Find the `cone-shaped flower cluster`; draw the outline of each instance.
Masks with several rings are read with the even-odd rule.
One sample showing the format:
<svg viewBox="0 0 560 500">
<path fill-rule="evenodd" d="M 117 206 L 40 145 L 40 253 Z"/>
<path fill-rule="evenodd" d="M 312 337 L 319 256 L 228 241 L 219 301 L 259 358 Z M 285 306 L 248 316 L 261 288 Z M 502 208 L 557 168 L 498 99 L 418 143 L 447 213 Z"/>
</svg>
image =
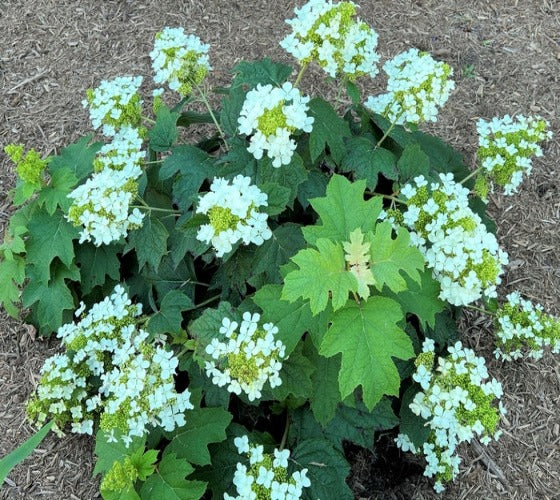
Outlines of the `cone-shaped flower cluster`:
<svg viewBox="0 0 560 500">
<path fill-rule="evenodd" d="M 449 78 L 453 73 L 452 68 L 445 63 L 436 61 L 426 52 L 420 52 L 416 49 L 411 49 L 398 55 L 384 64 L 383 68 L 388 77 L 387 93 L 368 98 L 364 105 L 374 112 L 383 115 L 395 124 L 435 122 L 439 110 L 447 101 L 451 92 L 455 86 L 454 81 Z"/>
<path fill-rule="evenodd" d="M 154 80 L 157 84 L 167 83 L 170 89 L 177 91 L 180 95 L 185 96 L 192 93 L 194 86 L 200 85 L 211 69 L 208 58 L 209 45 L 202 43 L 198 37 L 192 34 L 187 36 L 182 28 L 174 28 L 166 27 L 160 32 L 156 34 L 154 48 L 150 53 L 153 69 L 155 73 Z"/>
<path fill-rule="evenodd" d="M 274 449 L 273 454 L 264 453 L 264 447 L 260 445 L 250 445 L 248 436 L 234 438 L 234 443 L 240 454 L 246 454 L 249 459 L 249 467 L 238 462 L 233 482 L 238 492 L 236 498 L 224 493 L 224 499 L 229 500 L 296 500 L 301 498 L 304 489 L 312 484 L 307 476 L 307 469 L 294 472 L 289 477 L 288 472 L 288 461 L 291 451 Z"/>
<path fill-rule="evenodd" d="M 244 392 L 248 397 L 252 401 L 261 397 L 261 390 L 268 381 L 271 389 L 282 384 L 279 374 L 282 367 L 282 360 L 285 355 L 285 345 L 279 340 L 275 340 L 275 336 L 278 332 L 278 328 L 271 323 L 266 323 L 259 327 L 260 314 L 245 312 L 241 324 L 224 317 L 219 332 L 222 338 L 214 338 L 206 348 L 206 353 L 210 355 L 213 360 L 207 361 L 205 367 L 207 376 L 212 378 L 212 382 L 220 387 L 227 385 L 228 391 L 238 395 Z"/>
<path fill-rule="evenodd" d="M 292 26 L 293 31 L 280 42 L 281 46 L 302 64 L 307 64 L 315 59 L 327 74 L 332 77 L 344 76 L 350 80 L 355 80 L 359 76 L 368 75 L 373 78 L 378 72 L 377 64 L 379 60 L 379 56 L 376 51 L 378 38 L 377 33 L 365 23 L 353 19 L 356 14 L 356 5 L 352 2 L 341 2 L 337 4 L 324 0 L 311 0 L 300 8 L 295 9 L 296 18 L 285 21 Z"/>
<path fill-rule="evenodd" d="M 240 133 L 250 136 L 250 144 L 248 151 L 257 159 L 261 159 L 265 150 L 268 157 L 272 159 L 272 165 L 277 168 L 290 163 L 297 143 L 289 136 L 299 129 L 311 133 L 314 118 L 307 115 L 309 98 L 301 95 L 298 89 L 293 87 L 291 83 L 287 82 L 280 87 L 259 84 L 256 88 L 248 92 L 242 107 L 238 121 Z"/>
<path fill-rule="evenodd" d="M 423 176 L 416 177 L 413 184 L 408 184 L 400 191 L 407 201 L 407 210 L 403 214 L 403 222 L 412 232 L 412 241 L 424 255 L 428 267 L 432 269 L 434 277 L 440 282 L 441 288 L 440 298 L 458 306 L 468 304 L 484 296 L 491 298 L 497 296 L 496 287 L 501 283 L 502 266 L 508 263 L 507 254 L 501 250 L 494 235 L 487 231 L 479 216 L 468 207 L 468 190 L 453 180 L 452 174 L 440 174 L 440 182 L 428 184 Z"/>
<path fill-rule="evenodd" d="M 491 122 L 480 119 L 477 123 L 477 129 L 479 136 L 479 148 L 477 153 L 482 171 L 477 180 L 477 193 L 485 200 L 489 190 L 495 184 L 503 188 L 506 195 L 515 193 L 523 178 L 524 174 L 529 175 L 532 169 L 532 156 L 542 157 L 542 150 L 538 143 L 552 137 L 552 132 L 548 131 L 549 125 L 547 121 L 539 117 L 526 117 L 519 114 L 515 119 L 508 115 L 501 118 L 494 118 Z"/>
<path fill-rule="evenodd" d="M 82 102 L 84 108 L 89 107 L 90 118 L 94 131 L 101 127 L 104 135 L 109 136 L 114 136 L 120 128 L 127 125 L 136 128 L 140 128 L 142 117 L 142 101 L 138 93 L 142 80 L 141 76 L 134 77 L 118 77 L 110 81 L 105 80 L 95 89 L 87 89 L 86 98 Z"/>
<path fill-rule="evenodd" d="M 534 305 L 529 301 L 522 298 L 518 292 L 513 292 L 507 296 L 507 302 L 498 309 L 496 319 L 496 348 L 494 352 L 497 359 L 509 360 L 522 358 L 525 352 L 534 359 L 540 359 L 543 355 L 545 347 L 549 346 L 554 354 L 560 353 L 560 320 L 545 313 L 541 304 Z"/>
<path fill-rule="evenodd" d="M 436 478 L 434 488 L 439 492 L 444 489 L 444 483 L 454 479 L 459 471 L 460 458 L 456 453 L 457 446 L 463 442 L 470 442 L 476 435 L 485 446 L 493 439 L 498 439 L 501 433 L 497 428 L 501 414 L 505 414 L 505 409 L 498 400 L 502 395 L 502 385 L 494 379 L 487 381 L 488 375 L 484 359 L 475 355 L 474 351 L 463 347 L 460 341 L 448 348 L 449 356 L 438 358 L 437 367 L 433 367 L 435 358 L 434 343 L 431 339 L 426 339 L 423 344 L 423 349 L 416 361 L 416 371 L 412 378 L 421 385 L 423 391 L 417 393 L 409 407 L 412 412 L 426 420 L 431 432 L 422 449 L 418 451 L 407 435 L 400 434 L 396 440 L 397 445 L 404 451 L 423 452 L 427 463 L 424 475 Z"/>
<path fill-rule="evenodd" d="M 267 195 L 256 186 L 251 184 L 251 178 L 238 175 L 232 180 L 231 184 L 224 178 L 215 178 L 210 187 L 211 191 L 200 197 L 196 212 L 207 215 L 210 222 L 200 227 L 197 234 L 197 239 L 207 243 L 211 243 L 218 257 L 230 252 L 235 244 L 240 240 L 245 245 L 252 243 L 259 245 L 272 236 L 271 232 L 267 224 L 268 215 L 258 211 L 258 207 L 267 206 Z"/>
<path fill-rule="evenodd" d="M 56 429 L 61 432 L 68 423 L 72 423 L 72 432 L 92 434 L 96 418 L 100 416 L 100 426 L 114 441 L 117 434 L 127 446 L 133 437 L 145 435 L 149 426 L 160 426 L 169 431 L 185 423 L 184 411 L 192 408 L 188 389 L 181 393 L 175 391 L 174 376 L 178 361 L 172 352 L 148 342 L 148 333 L 136 327 L 136 319 L 141 313 L 141 304 L 133 305 L 122 287 L 118 284 L 111 296 L 96 304 L 75 324 L 71 323 L 62 326 L 57 333 L 67 351 L 47 359 L 41 371 L 41 378 L 36 394 L 28 401 L 27 411 L 30 418 L 42 424 L 49 419 L 54 420 Z M 85 308 L 84 304 L 75 314 L 80 316 Z"/>
</svg>

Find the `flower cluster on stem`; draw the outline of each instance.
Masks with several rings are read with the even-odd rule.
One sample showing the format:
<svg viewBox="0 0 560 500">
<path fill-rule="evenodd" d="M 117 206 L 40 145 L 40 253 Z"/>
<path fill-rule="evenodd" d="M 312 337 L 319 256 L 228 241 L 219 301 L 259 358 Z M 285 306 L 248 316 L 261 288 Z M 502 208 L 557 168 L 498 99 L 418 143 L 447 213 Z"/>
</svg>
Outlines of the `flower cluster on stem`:
<svg viewBox="0 0 560 500">
<path fill-rule="evenodd" d="M 140 304 L 133 305 L 123 287 L 118 284 L 111 295 L 100 302 L 93 305 L 87 314 L 83 315 L 85 304 L 76 312 L 80 322 L 63 325 L 56 334 L 67 351 L 47 359 L 41 371 L 41 378 L 36 394 L 28 401 L 27 410 L 29 418 L 42 424 L 49 419 L 54 420 L 56 430 L 61 432 L 69 422 L 72 432 L 92 434 L 95 421 L 99 418 L 101 428 L 114 441 L 118 435 L 127 447 L 134 436 L 144 436 L 149 426 L 160 426 L 168 431 L 185 424 L 184 411 L 192 408 L 189 391 L 176 393 L 173 379 L 179 361 L 171 351 L 148 342 L 148 333 L 136 327 L 136 319 L 141 313 L 142 308 Z"/>
<path fill-rule="evenodd" d="M 406 451 L 424 454 L 427 464 L 424 475 L 435 478 L 434 489 L 439 492 L 444 491 L 444 483 L 453 480 L 459 472 L 460 457 L 456 453 L 457 446 L 464 441 L 469 442 L 476 437 L 486 446 L 492 439 L 498 439 L 501 433 L 497 428 L 501 415 L 506 413 L 500 401 L 496 404 L 503 394 L 501 384 L 495 379 L 487 381 L 489 377 L 484 359 L 475 355 L 474 351 L 463 347 L 460 341 L 448 348 L 449 353 L 448 357 L 439 357 L 437 365 L 434 370 L 435 353 L 433 340 L 427 338 L 423 344 L 423 348 L 416 360 L 416 371 L 412 378 L 421 385 L 422 390 L 416 394 L 410 406 L 412 412 L 426 420 L 431 432 L 422 449 L 418 451 L 407 435 L 401 433 L 396 440 L 397 446 Z"/>
<path fill-rule="evenodd" d="M 250 144 L 248 150 L 256 159 L 261 159 L 265 150 L 268 157 L 272 159 L 272 165 L 277 168 L 290 163 L 297 145 L 291 135 L 298 130 L 311 133 L 314 118 L 307 115 L 309 98 L 301 95 L 298 89 L 294 87 L 289 82 L 285 82 L 281 87 L 274 87 L 270 84 L 266 85 L 259 84 L 247 94 L 238 119 L 239 132 L 250 137 Z"/>
<path fill-rule="evenodd" d="M 23 144 L 8 144 L 4 149 L 5 152 L 10 159 L 16 166 L 16 172 L 19 178 L 24 182 L 31 185 L 36 189 L 40 189 L 43 179 L 43 173 L 47 165 L 47 161 L 41 158 L 40 154 L 32 148 L 24 156 L 24 148 Z"/>
<path fill-rule="evenodd" d="M 543 305 L 533 303 L 522 298 L 518 292 L 512 292 L 507 297 L 507 302 L 498 309 L 495 320 L 496 326 L 495 334 L 497 347 L 494 352 L 497 359 L 510 360 L 522 358 L 526 350 L 528 356 L 534 359 L 539 359 L 543 356 L 545 347 L 549 346 L 554 354 L 560 353 L 560 320 L 543 312 Z"/>
<path fill-rule="evenodd" d="M 500 284 L 504 266 L 508 261 L 507 255 L 499 246 L 495 236 L 486 229 L 480 217 L 471 210 L 468 204 L 468 190 L 453 180 L 452 174 L 440 174 L 440 181 L 429 184 L 423 176 L 416 177 L 413 184 L 407 184 L 400 191 L 407 201 L 407 208 L 403 215 L 403 222 L 412 231 L 411 239 L 424 255 L 428 267 L 432 269 L 434 277 L 440 282 L 441 288 L 440 298 L 456 306 L 465 305 L 475 301 L 483 296 L 490 298 L 497 297 L 496 287 Z"/>
<path fill-rule="evenodd" d="M 304 67 L 312 61 L 317 61 L 326 73 L 333 78 L 341 76 L 349 80 L 353 80 L 366 74 L 373 78 L 378 74 L 377 64 L 380 56 L 376 53 L 378 38 L 377 33 L 366 24 L 358 20 L 354 20 L 356 13 L 356 5 L 352 2 L 347 1 L 334 4 L 330 1 L 322 0 L 311 0 L 299 8 L 294 9 L 296 17 L 286 21 L 294 30 L 282 40 L 280 44 L 284 49 L 298 60 Z"/>
<path fill-rule="evenodd" d="M 267 223 L 268 214 L 257 211 L 260 206 L 267 206 L 267 195 L 256 186 L 251 184 L 251 178 L 238 175 L 230 182 L 223 178 L 215 178 L 210 187 L 210 192 L 200 197 L 196 212 L 207 215 L 210 223 L 202 225 L 197 232 L 197 239 L 207 243 L 211 243 L 218 257 L 230 252 L 235 244 L 240 241 L 245 245 L 253 244 L 260 245 L 272 235 Z"/>
<path fill-rule="evenodd" d="M 477 127 L 479 138 L 479 147 L 477 153 L 480 164 L 480 174 L 477 179 L 475 189 L 481 198 L 486 199 L 488 191 L 495 184 L 503 188 L 505 195 L 511 195 L 516 192 L 523 178 L 523 174 L 529 175 L 532 169 L 532 156 L 542 157 L 542 150 L 538 143 L 552 137 L 552 132 L 548 130 L 550 124 L 540 117 L 526 117 L 520 114 L 515 119 L 508 115 L 501 118 L 495 118 L 490 121 L 482 119 L 478 120 Z"/>
<path fill-rule="evenodd" d="M 212 68 L 209 63 L 208 55 L 209 45 L 204 43 L 196 36 L 191 34 L 187 36 L 182 28 L 165 27 L 162 31 L 156 34 L 154 47 L 150 54 L 153 69 L 155 73 L 154 80 L 157 84 L 167 83 L 170 89 L 178 92 L 182 97 L 192 93 L 194 87 L 200 85 Z"/>
<path fill-rule="evenodd" d="M 237 490 L 238 496 L 234 497 L 224 493 L 224 499 L 229 500 L 296 500 L 301 498 L 304 489 L 312 484 L 307 476 L 307 469 L 293 472 L 290 477 L 288 473 L 288 462 L 290 455 L 290 450 L 285 450 L 274 449 L 273 454 L 264 453 L 264 447 L 260 445 L 250 445 L 247 435 L 233 439 L 239 453 L 247 456 L 249 460 L 249 467 L 241 463 L 237 464 L 233 482 Z"/>
<path fill-rule="evenodd" d="M 450 79 L 453 73 L 452 69 L 448 64 L 434 60 L 431 55 L 413 48 L 398 55 L 384 64 L 383 69 L 388 76 L 387 92 L 378 96 L 370 96 L 364 104 L 369 109 L 388 118 L 392 124 L 418 123 L 431 121 L 436 122 L 439 109 L 447 102 L 451 92 L 455 86 L 454 81 Z"/>
<path fill-rule="evenodd" d="M 207 376 L 212 378 L 212 382 L 220 387 L 227 386 L 227 390 L 238 395 L 244 392 L 248 397 L 250 401 L 260 398 L 263 387 L 268 382 L 271 388 L 281 385 L 280 371 L 282 367 L 282 360 L 285 355 L 285 345 L 279 340 L 275 340 L 275 336 L 278 332 L 278 328 L 271 323 L 266 323 L 259 327 L 260 314 L 245 312 L 241 324 L 224 317 L 219 332 L 222 338 L 214 338 L 206 348 L 206 353 L 212 357 L 211 361 L 206 361 L 205 367 Z"/>
</svg>

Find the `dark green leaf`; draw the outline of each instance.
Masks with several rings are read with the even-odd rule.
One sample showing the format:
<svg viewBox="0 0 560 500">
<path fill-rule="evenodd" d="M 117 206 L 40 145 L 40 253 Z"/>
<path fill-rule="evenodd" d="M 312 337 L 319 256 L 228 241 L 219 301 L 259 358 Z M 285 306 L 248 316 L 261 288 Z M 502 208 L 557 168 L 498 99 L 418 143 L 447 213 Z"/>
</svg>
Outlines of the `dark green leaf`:
<svg viewBox="0 0 560 500">
<path fill-rule="evenodd" d="M 51 180 L 50 184 L 41 190 L 37 199 L 40 206 L 44 206 L 49 215 L 53 215 L 56 210 L 57 206 L 61 208 L 63 212 L 67 212 L 72 202 L 68 195 L 76 184 L 78 180 L 70 168 L 61 167 L 53 172 L 51 176 Z"/>
<path fill-rule="evenodd" d="M 287 165 L 283 165 L 279 168 L 273 167 L 270 159 L 266 157 L 258 162 L 256 180 L 256 184 L 260 186 L 270 182 L 275 183 L 290 189 L 290 196 L 287 205 L 291 207 L 293 202 L 297 195 L 299 185 L 307 179 L 307 172 L 304 166 L 302 158 L 295 152 L 292 157 L 291 162 Z"/>
<path fill-rule="evenodd" d="M 267 194 L 267 206 L 261 210 L 271 216 L 277 215 L 284 211 L 284 210 L 290 201 L 290 196 L 291 192 L 290 188 L 282 186 L 274 182 L 268 182 L 259 186 L 260 190 Z"/>
<path fill-rule="evenodd" d="M 401 185 L 403 185 L 411 181 L 415 177 L 422 175 L 428 179 L 433 179 L 433 175 L 431 175 L 429 158 L 422 150 L 418 144 L 412 144 L 407 146 L 406 146 L 401 156 L 398 161 L 399 181 Z"/>
<path fill-rule="evenodd" d="M 337 164 L 340 164 L 346 152 L 344 142 L 344 138 L 352 136 L 347 122 L 340 118 L 332 106 L 327 102 L 320 98 L 315 98 L 310 101 L 309 105 L 310 113 L 314 118 L 313 128 L 310 134 L 310 150 L 312 162 L 315 162 L 328 146 L 331 156 Z"/>
<path fill-rule="evenodd" d="M 161 106 L 158 111 L 156 117 L 156 122 L 152 128 L 148 131 L 148 136 L 150 140 L 150 148 L 154 151 L 162 152 L 171 149 L 178 136 L 178 132 L 176 124 L 181 113 L 176 112 L 172 112 L 165 106 Z"/>
<path fill-rule="evenodd" d="M 397 125 L 392 128 L 388 135 L 388 137 L 397 143 L 400 147 L 405 147 L 416 142 L 413 136 L 408 132 L 407 132 L 403 126 Z M 388 119 L 380 115 L 367 111 L 367 115 L 379 130 L 380 130 L 381 134 L 385 134 L 392 125 Z M 384 147 L 388 146 L 383 142 Z M 388 142 L 387 139 L 384 140 Z M 379 139 L 381 139 L 380 135 Z"/>
<path fill-rule="evenodd" d="M 429 325 L 425 331 L 425 336 L 432 339 L 440 345 L 443 346 L 449 345 L 457 340 L 459 336 L 457 325 L 457 321 L 451 309 L 445 309 L 444 311 L 437 314 L 435 318 L 435 325 L 432 329 Z"/>
<path fill-rule="evenodd" d="M 299 185 L 297 199 L 305 210 L 310 205 L 310 199 L 325 196 L 329 178 L 322 172 L 316 169 L 308 170 L 308 178 Z"/>
<path fill-rule="evenodd" d="M 415 446 L 420 449 L 427 440 L 431 431 L 430 427 L 426 425 L 426 421 L 421 417 L 416 415 L 410 410 L 409 406 L 417 392 L 421 390 L 417 384 L 413 384 L 404 393 L 402 400 L 400 412 L 400 433 L 406 434 Z"/>
<path fill-rule="evenodd" d="M 20 287 L 23 283 L 25 279 L 25 259 L 15 255 L 13 259 L 5 259 L 0 261 L 0 304 L 8 314 L 14 318 L 18 316 L 19 310 L 16 304 L 19 300 L 20 296 Z"/>
<path fill-rule="evenodd" d="M 104 144 L 98 142 L 87 146 L 94 135 L 89 135 L 81 138 L 75 143 L 64 148 L 59 155 L 53 158 L 48 165 L 48 171 L 52 176 L 58 169 L 70 169 L 76 178 L 80 181 L 89 176 L 93 170 L 93 161 L 97 153 Z"/>
<path fill-rule="evenodd" d="M 159 171 L 159 179 L 164 180 L 168 179 L 178 172 L 185 175 L 194 176 L 201 179 L 199 186 L 202 184 L 202 180 L 210 174 L 213 158 L 204 151 L 196 147 L 189 144 L 185 144 L 171 148 L 171 155 L 166 157 Z"/>
<path fill-rule="evenodd" d="M 349 80 L 348 80 L 346 84 L 346 89 L 348 97 L 349 97 L 354 105 L 360 105 L 362 100 L 360 90 L 357 85 Z"/>
<path fill-rule="evenodd" d="M 167 253 L 167 241 L 169 234 L 167 230 L 160 220 L 154 217 L 147 215 L 144 219 L 141 227 L 130 232 L 128 236 L 129 241 L 129 245 L 135 249 L 140 270 L 148 263 L 157 271 L 162 258 Z"/>
<path fill-rule="evenodd" d="M 271 393 L 274 399 L 278 401 L 284 401 L 291 395 L 297 397 L 308 398 L 312 391 L 312 387 L 311 376 L 315 369 L 311 361 L 303 354 L 302 349 L 303 344 L 300 343 L 290 354 L 287 360 L 283 360 L 280 376 L 282 384 L 272 389 Z"/>
<path fill-rule="evenodd" d="M 181 331 L 182 315 L 182 311 L 192 308 L 194 304 L 191 299 L 180 290 L 175 289 L 170 291 L 166 294 L 161 302 L 159 311 L 150 317 L 147 326 L 147 330 L 151 333 L 168 333 L 177 334 Z"/>
<path fill-rule="evenodd" d="M 107 276 L 117 282 L 120 278 L 120 262 L 117 254 L 122 250 L 118 245 L 110 245 L 94 246 L 93 244 L 83 243 L 77 247 L 76 261 L 80 269 L 82 293 L 89 294 L 95 286 L 103 285 L 106 281 Z"/>
<path fill-rule="evenodd" d="M 232 72 L 236 74 L 232 85 L 234 88 L 245 84 L 252 88 L 257 86 L 257 84 L 277 86 L 281 86 L 290 76 L 292 72 L 292 68 L 287 65 L 273 62 L 267 58 L 261 60 L 252 62 L 241 61 L 233 68 Z"/>
<path fill-rule="evenodd" d="M 245 98 L 246 93 L 241 86 L 236 88 L 232 87 L 229 92 L 229 94 L 222 99 L 222 105 L 220 115 L 220 124 L 224 133 L 229 136 L 237 136 L 238 120 Z"/>
</svg>

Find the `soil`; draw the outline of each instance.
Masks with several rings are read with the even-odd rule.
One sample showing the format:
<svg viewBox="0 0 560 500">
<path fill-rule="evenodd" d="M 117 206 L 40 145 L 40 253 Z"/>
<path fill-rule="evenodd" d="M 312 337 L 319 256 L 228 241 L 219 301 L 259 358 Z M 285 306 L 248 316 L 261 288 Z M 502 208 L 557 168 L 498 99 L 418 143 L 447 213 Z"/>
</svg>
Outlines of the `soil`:
<svg viewBox="0 0 560 500">
<path fill-rule="evenodd" d="M 560 98 L 560 4 L 555 0 L 415 0 L 361 1 L 360 17 L 377 30 L 383 60 L 411 47 L 426 50 L 454 67 L 457 87 L 436 125 L 428 128 L 460 150 L 473 167 L 477 141 L 475 123 L 479 117 L 537 113 L 550 121 L 555 137 L 545 145 L 545 157 L 536 160 L 532 176 L 524 181 L 520 193 L 513 197 L 491 196 L 490 210 L 497 223 L 499 241 L 510 257 L 510 265 L 500 291 L 502 295 L 514 290 L 544 305 L 551 313 L 560 314 L 560 180 L 560 154 L 558 106 Z M 229 69 L 240 60 L 267 57 L 296 66 L 277 44 L 290 29 L 282 20 L 293 17 L 294 0 L 261 1 L 79 0 L 60 2 L 49 0 L 3 0 L 0 15 L 0 143 L 21 142 L 47 156 L 90 131 L 87 115 L 80 104 L 86 89 L 118 75 L 144 75 L 146 91 L 152 89 L 149 54 L 155 33 L 165 26 L 181 26 L 211 44 L 212 82 L 215 86 L 229 83 Z M 548 354 L 541 360 L 502 364 L 492 358 L 492 328 L 486 319 L 468 313 L 462 322 L 461 339 L 488 360 L 490 373 L 503 383 L 508 413 L 503 421 L 504 437 L 484 449 L 462 447 L 461 476 L 439 498 L 448 499 L 480 498 L 541 499 L 560 498 L 560 367 L 557 359 Z M 90 477 L 94 463 L 92 439 L 69 435 L 61 439 L 49 435 L 34 454 L 15 469 L 0 492 L 1 498 L 97 499 L 98 479 Z M 57 341 L 36 338 L 32 329 L 0 313 L 0 457 L 25 440 L 34 431 L 24 418 L 24 403 L 37 382 L 39 370 L 45 358 L 57 351 Z M 429 481 L 421 475 L 422 465 L 409 456 L 405 465 L 395 466 L 403 457 L 384 436 L 379 436 L 378 458 L 381 454 L 386 464 L 374 461 L 370 452 L 355 452 L 350 483 L 357 498 L 408 499 L 436 498 Z M 10 164 L 2 153 L 0 157 L 0 235 L 9 217 L 12 208 L 7 193 L 16 180 Z M 304 78 L 303 87 L 309 94 L 332 94 L 319 71 L 310 71 Z M 383 79 L 361 82 L 366 95 L 382 91 Z"/>
</svg>

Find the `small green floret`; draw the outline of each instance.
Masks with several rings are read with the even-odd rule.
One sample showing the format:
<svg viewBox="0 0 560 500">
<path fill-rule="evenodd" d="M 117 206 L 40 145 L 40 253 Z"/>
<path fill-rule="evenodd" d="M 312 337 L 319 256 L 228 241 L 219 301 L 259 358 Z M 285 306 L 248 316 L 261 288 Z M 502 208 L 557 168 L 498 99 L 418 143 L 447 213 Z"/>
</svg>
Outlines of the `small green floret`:
<svg viewBox="0 0 560 500">
<path fill-rule="evenodd" d="M 47 164 L 47 160 L 41 158 L 40 154 L 32 148 L 24 156 L 23 152 L 24 148 L 23 144 L 16 144 L 12 143 L 5 146 L 4 150 L 7 155 L 16 166 L 16 172 L 19 178 L 24 182 L 34 186 L 38 189 L 40 188 L 43 181 L 43 173 Z"/>
<path fill-rule="evenodd" d="M 138 477 L 138 472 L 131 460 L 130 457 L 126 456 L 123 462 L 116 460 L 105 475 L 101 483 L 101 491 L 119 492 L 135 482 Z"/>
<path fill-rule="evenodd" d="M 284 101 L 280 101 L 274 108 L 268 109 L 258 118 L 258 130 L 268 137 L 276 134 L 277 129 L 287 129 L 290 133 L 294 131 L 295 127 L 290 127 L 287 123 L 286 117 L 283 110 L 284 105 Z"/>
<path fill-rule="evenodd" d="M 237 216 L 233 215 L 230 209 L 218 206 L 214 206 L 208 210 L 208 216 L 211 224 L 217 234 L 228 229 L 235 230 L 237 226 L 241 219 Z"/>
</svg>

